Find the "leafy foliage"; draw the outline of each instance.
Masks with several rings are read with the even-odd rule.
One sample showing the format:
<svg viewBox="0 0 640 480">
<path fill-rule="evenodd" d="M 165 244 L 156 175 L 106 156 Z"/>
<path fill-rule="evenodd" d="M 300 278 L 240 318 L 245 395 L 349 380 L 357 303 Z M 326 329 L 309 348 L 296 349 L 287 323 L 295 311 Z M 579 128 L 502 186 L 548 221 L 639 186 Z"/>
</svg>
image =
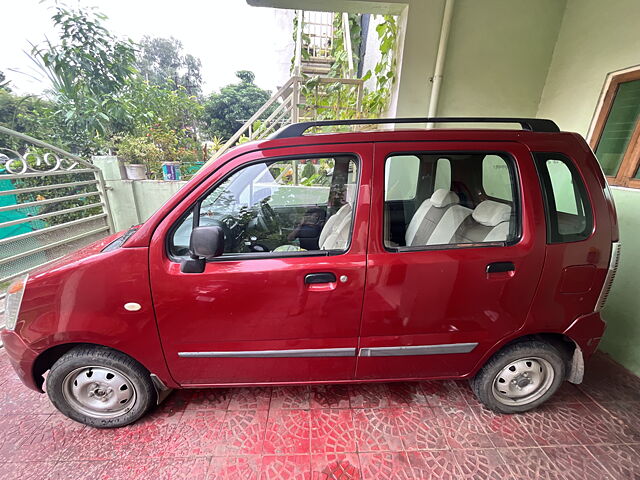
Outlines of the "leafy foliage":
<svg viewBox="0 0 640 480">
<path fill-rule="evenodd" d="M 137 57 L 137 66 L 142 77 L 151 84 L 176 90 L 183 88 L 189 96 L 200 95 L 202 86 L 201 60 L 190 54 L 182 54 L 183 47 L 181 42 L 173 37 L 168 38 L 153 38 L 145 36 L 140 43 L 140 50 Z"/>
<path fill-rule="evenodd" d="M 344 40 L 344 32 L 343 17 L 342 13 L 336 13 L 333 20 L 334 32 L 334 37 L 332 43 L 332 55 L 334 59 L 330 72 L 330 76 L 341 78 L 349 78 L 349 69 L 348 54 Z M 356 14 L 348 14 L 349 29 L 351 40 L 352 57 L 354 66 L 357 66 L 359 59 L 359 51 L 361 40 L 361 34 L 360 15 Z"/>
<path fill-rule="evenodd" d="M 271 92 L 260 88 L 254 82 L 255 75 L 251 71 L 243 70 L 235 73 L 240 82 L 223 87 L 219 93 L 212 94 L 205 103 L 204 110 L 204 118 L 210 135 L 225 138 L 231 137 L 271 96 Z M 269 110 L 260 118 L 266 118 L 273 110 Z"/>
<path fill-rule="evenodd" d="M 387 109 L 390 96 L 391 89 L 394 84 L 396 79 L 397 63 L 396 55 L 397 43 L 397 20 L 395 16 L 389 15 L 383 15 L 383 21 L 376 28 L 380 44 L 381 58 L 375 66 L 373 75 L 375 75 L 376 84 L 376 88 L 372 91 L 365 92 L 364 101 L 364 107 L 366 111 L 375 116 L 381 115 Z M 369 70 L 363 78 L 366 82 L 373 74 Z"/>
<path fill-rule="evenodd" d="M 1 70 L 0 72 L 0 90 L 4 90 L 10 92 L 11 90 L 9 86 L 10 81 L 7 80 L 5 75 Z"/>
<path fill-rule="evenodd" d="M 60 43 L 54 44 L 48 40 L 32 49 L 31 58 L 53 84 L 54 115 L 65 128 L 66 143 L 83 152 L 88 152 L 100 145 L 102 140 L 131 121 L 127 106 L 122 97 L 123 91 L 136 74 L 135 63 L 135 50 L 133 42 L 120 40 L 109 32 L 102 24 L 106 17 L 92 9 L 69 9 L 57 4 L 52 20 L 59 32 Z"/>
</svg>

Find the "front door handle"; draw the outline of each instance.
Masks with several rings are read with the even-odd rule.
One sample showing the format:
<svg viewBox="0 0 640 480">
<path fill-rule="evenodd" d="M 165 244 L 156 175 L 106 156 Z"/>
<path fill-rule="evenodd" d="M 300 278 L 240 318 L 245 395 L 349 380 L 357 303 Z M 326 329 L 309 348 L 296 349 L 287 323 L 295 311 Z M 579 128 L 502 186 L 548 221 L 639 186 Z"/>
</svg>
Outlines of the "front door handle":
<svg viewBox="0 0 640 480">
<path fill-rule="evenodd" d="M 310 285 L 315 284 L 334 283 L 336 282 L 336 278 L 335 274 L 328 272 L 320 272 L 316 273 L 312 273 L 305 275 L 304 280 L 305 284 Z"/>
<path fill-rule="evenodd" d="M 513 262 L 495 262 L 487 265 L 486 270 L 487 274 L 499 273 L 514 272 L 515 270 L 515 266 Z"/>
</svg>

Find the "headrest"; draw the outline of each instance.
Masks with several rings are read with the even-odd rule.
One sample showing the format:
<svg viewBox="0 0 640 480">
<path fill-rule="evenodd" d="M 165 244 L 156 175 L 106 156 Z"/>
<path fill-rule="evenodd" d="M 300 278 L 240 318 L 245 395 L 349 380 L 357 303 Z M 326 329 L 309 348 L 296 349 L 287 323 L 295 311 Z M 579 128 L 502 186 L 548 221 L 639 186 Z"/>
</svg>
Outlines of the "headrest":
<svg viewBox="0 0 640 480">
<path fill-rule="evenodd" d="M 459 198 L 457 194 L 446 189 L 438 189 L 431 195 L 430 202 L 436 207 L 441 208 L 447 206 L 451 204 L 455 204 L 459 203 Z"/>
<path fill-rule="evenodd" d="M 475 221 L 485 226 L 494 227 L 503 222 L 509 221 L 511 213 L 511 207 L 505 204 L 489 200 L 485 200 L 478 205 L 473 211 L 472 216 Z"/>
</svg>

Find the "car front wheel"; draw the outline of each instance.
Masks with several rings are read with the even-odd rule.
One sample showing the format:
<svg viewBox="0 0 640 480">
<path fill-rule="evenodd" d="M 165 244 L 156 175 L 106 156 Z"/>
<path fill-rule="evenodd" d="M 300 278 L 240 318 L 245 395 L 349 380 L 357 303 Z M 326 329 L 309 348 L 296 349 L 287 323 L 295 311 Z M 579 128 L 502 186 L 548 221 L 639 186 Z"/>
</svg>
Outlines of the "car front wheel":
<svg viewBox="0 0 640 480">
<path fill-rule="evenodd" d="M 58 410 L 73 420 L 96 428 L 112 428 L 124 426 L 134 422 L 144 415 L 155 402 L 156 394 L 148 372 L 143 366 L 123 353 L 99 346 L 80 346 L 72 349 L 55 362 L 49 373 L 46 383 L 47 393 L 51 401 Z"/>
<path fill-rule="evenodd" d="M 499 413 L 515 413 L 527 411 L 540 405 L 553 395 L 564 381 L 566 374 L 566 359 L 561 350 L 546 342 L 535 340 L 516 343 L 508 346 L 496 353 L 485 365 L 471 381 L 472 388 L 477 398 L 489 409 Z"/>
</svg>

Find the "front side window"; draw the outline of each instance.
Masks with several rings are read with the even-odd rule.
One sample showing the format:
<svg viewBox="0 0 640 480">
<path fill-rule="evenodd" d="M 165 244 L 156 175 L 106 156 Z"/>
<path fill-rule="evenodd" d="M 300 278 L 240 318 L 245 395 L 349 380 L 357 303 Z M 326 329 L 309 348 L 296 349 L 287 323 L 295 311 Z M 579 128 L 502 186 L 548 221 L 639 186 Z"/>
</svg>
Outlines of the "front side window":
<svg viewBox="0 0 640 480">
<path fill-rule="evenodd" d="M 518 229 L 517 200 L 517 187 L 515 179 L 515 164 L 510 156 L 500 153 L 471 152 L 467 153 L 415 153 L 411 155 L 419 160 L 419 175 L 410 175 L 407 170 L 406 178 L 399 178 L 409 191 L 416 192 L 415 197 L 402 203 L 402 211 L 398 211 L 398 206 L 385 205 L 384 212 L 385 217 L 384 244 L 389 249 L 394 250 L 410 247 L 450 248 L 488 243 L 512 243 L 517 237 Z M 397 164 L 397 155 L 391 155 L 386 159 L 385 170 L 393 169 Z M 402 171 L 397 171 L 395 177 L 402 177 Z M 390 200 L 385 194 L 385 203 Z"/>
<path fill-rule="evenodd" d="M 345 251 L 350 242 L 358 175 L 357 162 L 352 156 L 267 161 L 253 164 L 239 169 L 224 180 L 194 206 L 172 231 L 169 243 L 170 254 L 175 257 L 188 256 L 190 235 L 194 226 L 220 226 L 225 234 L 224 254 L 233 255 L 251 253 L 329 251 Z"/>
<path fill-rule="evenodd" d="M 541 182 L 547 220 L 547 242 L 554 243 L 580 241 L 590 236 L 593 224 L 592 212 L 585 187 L 573 163 L 564 155 L 553 153 L 534 153 L 538 172 Z"/>
</svg>

